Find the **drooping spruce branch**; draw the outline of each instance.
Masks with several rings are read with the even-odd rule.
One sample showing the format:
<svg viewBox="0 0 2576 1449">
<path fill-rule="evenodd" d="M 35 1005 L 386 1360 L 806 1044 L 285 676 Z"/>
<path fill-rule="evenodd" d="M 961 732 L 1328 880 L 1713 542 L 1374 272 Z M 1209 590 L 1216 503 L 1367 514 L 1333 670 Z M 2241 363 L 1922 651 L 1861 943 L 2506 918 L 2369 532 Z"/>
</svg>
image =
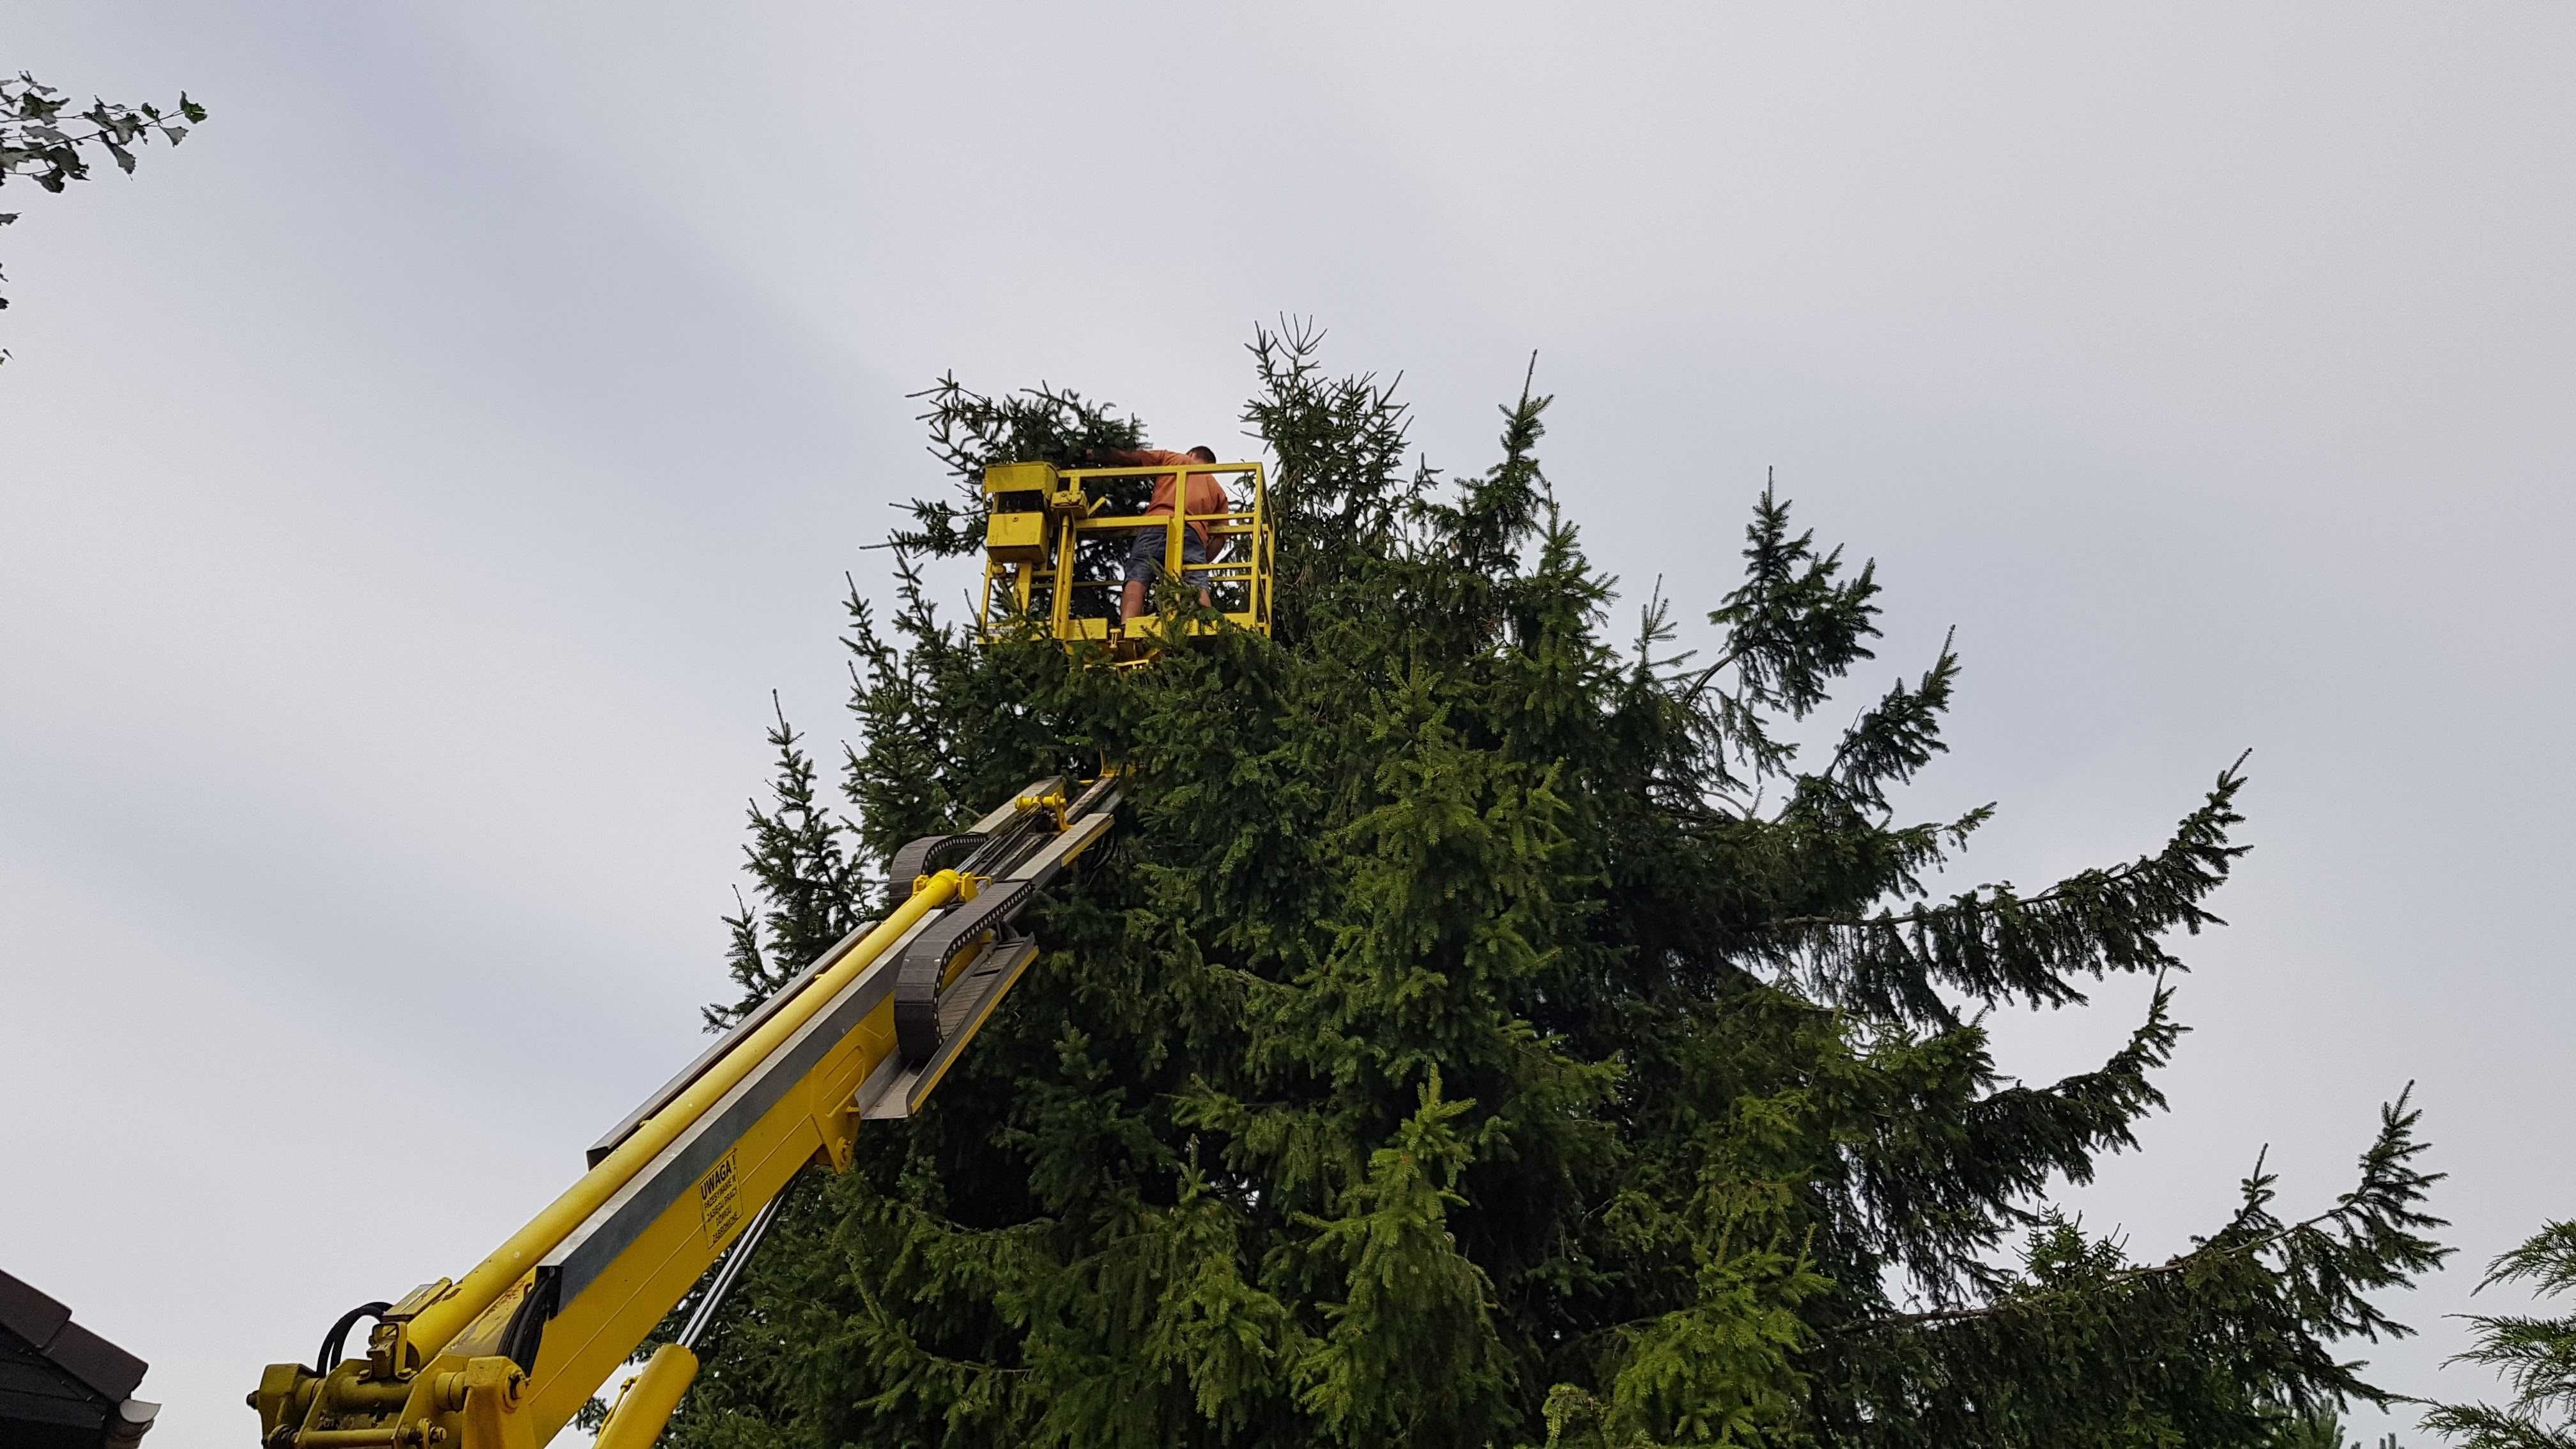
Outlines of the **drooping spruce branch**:
<svg viewBox="0 0 2576 1449">
<path fill-rule="evenodd" d="M 2413 1331 L 2386 1318 L 2360 1295 L 2404 1280 L 2379 1266 L 2361 1274 L 2319 1267 L 2324 1260 L 2367 1256 L 2374 1245 L 2404 1241 L 2411 1273 L 2435 1268 L 2451 1252 L 2419 1234 L 2445 1222 L 2417 1211 L 2431 1186 L 2447 1175 L 2421 1173 L 2410 1162 L 2426 1148 L 2413 1134 L 2420 1115 L 2401 1099 L 2383 1107 L 2381 1133 L 2360 1160 L 2361 1182 L 2329 1208 L 2303 1220 L 2281 1223 L 2270 1211 L 2278 1178 L 2260 1162 L 2243 1184 L 2240 1207 L 2227 1224 L 2190 1250 L 2154 1264 L 2119 1268 L 2082 1287 L 2042 1287 L 1981 1306 L 1894 1314 L 1860 1323 L 1849 1332 L 1863 1334 L 2001 1319 L 2043 1317 L 2053 1305 L 2102 1288 L 2118 1289 L 2172 1275 L 2204 1271 L 2221 1260 L 2283 1250 L 2308 1263 L 2296 1273 L 2314 1291 L 2341 1300 L 2339 1311 L 2354 1328 L 2407 1336 Z"/>
<path fill-rule="evenodd" d="M 2026 897 L 2004 882 L 1961 893 L 1948 901 L 1857 917 L 1797 916 L 1768 921 L 1747 945 L 1750 955 L 1787 971 L 1818 997 L 1868 1013 L 1947 1026 L 1959 1019 L 1944 990 L 1978 1004 L 2072 1005 L 2087 999 L 2074 978 L 2187 970 L 2163 941 L 2175 929 L 2192 935 L 2224 921 L 2203 905 L 2249 848 L 2232 842 L 2229 832 L 2242 821 L 2234 802 L 2245 781 L 2241 759 L 2218 776 L 2202 805 L 2182 820 L 2164 849 L 2116 868 L 2086 870 Z"/>
<path fill-rule="evenodd" d="M 2043 1086 L 1994 1084 L 1981 1028 L 1958 1028 L 1915 1049 L 1937 1062 L 1945 1053 L 1970 1052 L 1968 1068 L 1933 1075 L 1916 1116 L 1928 1109 L 1957 1124 L 1937 1134 L 1900 1127 L 1864 1136 L 1850 1145 L 1849 1212 L 1854 1231 L 1936 1302 L 1951 1305 L 1968 1294 L 2000 1294 L 2010 1281 L 1986 1261 L 2008 1232 L 2036 1227 L 2046 1216 L 2035 1206 L 2057 1180 L 2079 1185 L 2091 1181 L 2098 1156 L 2135 1148 L 2134 1124 L 2166 1102 L 2152 1075 L 2168 1063 L 2184 1028 L 2172 1017 L 2173 990 L 2159 979 L 2145 1019 L 2101 1067 Z"/>
<path fill-rule="evenodd" d="M 2116 1408 L 2156 1405 L 2185 1442 L 2259 1442 L 2277 1406 L 2301 1412 L 2357 1400 L 2385 1406 L 2399 1397 L 2369 1382 L 2333 1349 L 2336 1338 L 2405 1335 L 2373 1298 L 2436 1268 L 2449 1253 L 2427 1235 L 2443 1223 L 2423 1210 L 2427 1192 L 2442 1176 L 2419 1169 L 2418 1113 L 2404 1096 L 2382 1108 L 2380 1131 L 2360 1158 L 2358 1182 L 2329 1209 L 2294 1222 L 2276 1215 L 2277 1177 L 2258 1163 L 2228 1224 L 2161 1264 L 2129 1265 L 2115 1243 L 2086 1237 L 2070 1219 L 2051 1218 L 2032 1235 L 2023 1282 L 1987 1305 L 1882 1316 L 1853 1324 L 1835 1335 L 1829 1353 L 1847 1367 L 1869 1422 L 1853 1441 L 1866 1444 L 2039 1443 L 2015 1428 L 2015 1414 L 2060 1426 Z M 2016 1401 L 2007 1407 L 1970 1387 L 2004 1364 L 2013 1364 Z M 2195 1385 L 2206 1375 L 2263 1385 L 2251 1399 L 2205 1396 Z"/>
</svg>

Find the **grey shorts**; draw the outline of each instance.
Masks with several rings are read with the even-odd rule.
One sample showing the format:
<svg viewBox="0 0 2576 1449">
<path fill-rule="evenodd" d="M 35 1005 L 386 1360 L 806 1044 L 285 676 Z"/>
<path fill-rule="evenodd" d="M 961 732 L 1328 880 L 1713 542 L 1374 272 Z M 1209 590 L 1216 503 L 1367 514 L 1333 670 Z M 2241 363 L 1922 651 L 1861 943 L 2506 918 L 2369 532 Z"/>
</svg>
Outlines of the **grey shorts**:
<svg viewBox="0 0 2576 1449">
<path fill-rule="evenodd" d="M 1161 573 L 1168 533 L 1164 528 L 1136 529 L 1126 560 L 1124 578 L 1129 581 L 1152 580 Z M 1207 548 L 1195 532 L 1185 530 L 1182 537 L 1182 557 L 1185 564 L 1203 564 L 1208 560 Z"/>
</svg>

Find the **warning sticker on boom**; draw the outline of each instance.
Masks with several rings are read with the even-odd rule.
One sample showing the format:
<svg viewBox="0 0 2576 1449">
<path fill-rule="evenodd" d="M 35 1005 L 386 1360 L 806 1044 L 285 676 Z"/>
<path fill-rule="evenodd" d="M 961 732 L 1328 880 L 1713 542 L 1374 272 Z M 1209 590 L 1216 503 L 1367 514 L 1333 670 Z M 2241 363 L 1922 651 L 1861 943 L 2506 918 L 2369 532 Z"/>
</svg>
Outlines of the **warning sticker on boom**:
<svg viewBox="0 0 2576 1449">
<path fill-rule="evenodd" d="M 742 1225 L 737 1175 L 734 1154 L 730 1150 L 697 1184 L 702 1229 L 710 1246 L 719 1249 L 729 1242 Z"/>
</svg>

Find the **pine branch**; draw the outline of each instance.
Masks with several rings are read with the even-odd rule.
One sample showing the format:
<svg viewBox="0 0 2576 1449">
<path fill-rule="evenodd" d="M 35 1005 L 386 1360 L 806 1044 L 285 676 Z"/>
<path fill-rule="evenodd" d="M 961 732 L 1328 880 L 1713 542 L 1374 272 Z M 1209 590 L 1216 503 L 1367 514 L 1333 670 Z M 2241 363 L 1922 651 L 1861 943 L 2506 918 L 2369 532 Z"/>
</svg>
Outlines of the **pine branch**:
<svg viewBox="0 0 2576 1449">
<path fill-rule="evenodd" d="M 1941 903 L 1863 917 L 1810 915 L 1774 919 L 1758 926 L 1747 944 L 1757 956 L 1791 971 L 1825 999 L 1901 1019 L 1951 1025 L 1958 1017 L 1937 989 L 1954 990 L 1981 1004 L 2070 1005 L 2086 1000 L 2070 977 L 2186 970 L 2160 941 L 2175 928 L 2193 934 L 2224 921 L 2201 905 L 2249 847 L 2229 843 L 2229 830 L 2243 821 L 2233 802 L 2244 781 L 2241 758 L 2220 775 L 2201 807 L 2185 817 L 2164 849 L 2118 868 L 2081 872 L 2029 897 L 2016 896 L 2007 882 L 1983 886 Z"/>
<path fill-rule="evenodd" d="M 1876 1249 L 1907 1270 L 1917 1285 L 1944 1301 L 1960 1286 L 1992 1294 L 2004 1280 L 1980 1258 L 2011 1227 L 2027 1227 L 2043 1219 L 2025 1206 L 2058 1177 L 2074 1185 L 2091 1181 L 2097 1155 L 2136 1147 L 2133 1124 L 2165 1103 L 2150 1074 L 2165 1065 L 2184 1029 L 2171 1016 L 2172 989 L 2159 979 L 2144 1021 L 2102 1066 L 2043 1087 L 2009 1086 L 1954 1106 L 1948 1092 L 1992 1080 L 1979 1033 L 1971 1027 L 1956 1034 L 1978 1043 L 1975 1051 L 1924 1091 L 1910 1116 L 1929 1113 L 1959 1121 L 1954 1131 L 1928 1134 L 1894 1126 L 1851 1147 L 1853 1215 Z M 1938 1041 L 1889 1051 L 1940 1059 Z"/>
<path fill-rule="evenodd" d="M 1948 746 L 1939 737 L 1940 717 L 1949 707 L 1960 665 L 1952 646 L 1955 633 L 1946 637 L 1936 660 L 1911 689 L 1901 680 L 1846 730 L 1825 770 L 1800 782 L 1802 794 L 1813 784 L 1827 787 L 1850 808 L 1883 812 L 1889 807 L 1885 789 L 1889 783 L 1905 783 Z"/>
<path fill-rule="evenodd" d="M 2418 1173 L 2410 1161 L 2424 1149 L 2413 1133 L 2421 1113 L 2407 1106 L 2413 1084 L 2393 1103 L 2383 1106 L 2381 1132 L 2360 1160 L 2360 1182 L 2333 1206 L 2303 1220 L 2280 1224 L 2268 1212 L 2274 1178 L 2259 1163 L 2246 1182 L 2243 1203 L 2227 1225 L 2192 1250 L 2159 1263 L 2118 1270 L 2095 1282 L 2032 1292 L 1975 1308 L 1933 1310 L 1872 1318 L 1847 1330 L 1851 1335 L 2033 1316 L 2055 1306 L 2206 1269 L 2215 1262 L 2248 1260 L 2279 1248 L 2293 1250 L 2287 1278 L 2325 1300 L 2307 1307 L 2326 1310 L 2323 1317 L 2302 1319 L 2371 1334 L 2408 1332 L 2359 1300 L 2359 1291 L 2412 1284 L 2414 1274 L 2436 1267 L 2449 1253 L 2418 1234 L 2417 1229 L 2443 1225 L 2416 1207 L 2442 1175 Z"/>
</svg>

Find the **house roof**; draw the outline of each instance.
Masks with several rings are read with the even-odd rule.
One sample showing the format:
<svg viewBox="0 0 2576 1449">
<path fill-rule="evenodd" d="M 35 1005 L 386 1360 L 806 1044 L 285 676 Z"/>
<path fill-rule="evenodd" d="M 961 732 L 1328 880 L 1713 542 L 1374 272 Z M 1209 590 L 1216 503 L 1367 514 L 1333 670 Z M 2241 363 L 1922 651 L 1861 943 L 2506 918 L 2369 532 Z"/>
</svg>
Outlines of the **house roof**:
<svg viewBox="0 0 2576 1449">
<path fill-rule="evenodd" d="M 0 1270 L 0 1429 L 42 1444 L 99 1443 L 146 1372 L 146 1363 L 73 1321 L 68 1307 L 6 1272 Z M 148 1428 L 154 1406 L 137 1404 L 124 1416 Z"/>
</svg>

